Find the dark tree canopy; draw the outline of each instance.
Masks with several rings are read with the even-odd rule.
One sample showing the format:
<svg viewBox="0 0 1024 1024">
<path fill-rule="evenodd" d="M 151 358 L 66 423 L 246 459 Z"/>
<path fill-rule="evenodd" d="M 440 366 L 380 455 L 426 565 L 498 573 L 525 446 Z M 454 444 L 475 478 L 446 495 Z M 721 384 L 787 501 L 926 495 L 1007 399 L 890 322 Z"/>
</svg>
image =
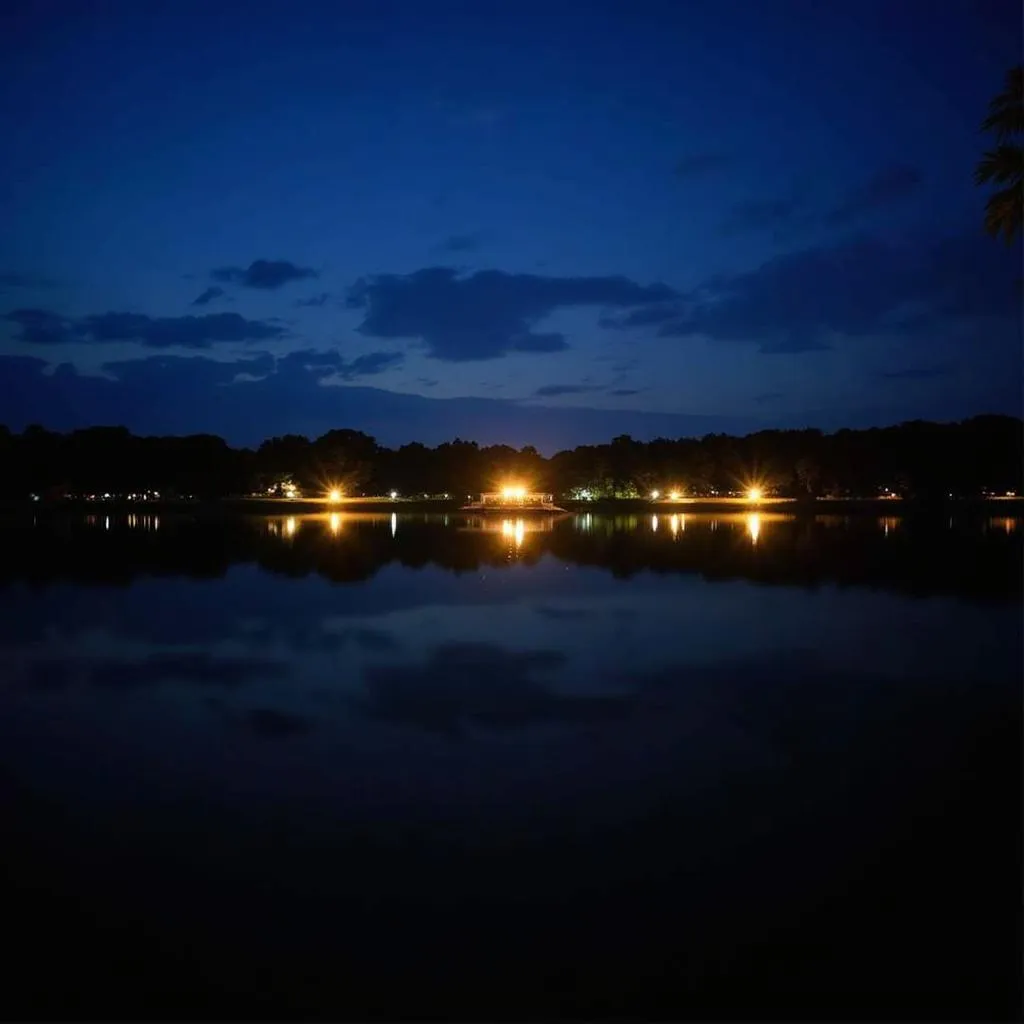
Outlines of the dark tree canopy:
<svg viewBox="0 0 1024 1024">
<path fill-rule="evenodd" d="M 910 422 L 886 428 L 825 433 L 818 430 L 768 430 L 741 437 L 721 435 L 640 442 L 624 434 L 605 444 L 583 446 L 545 458 L 533 447 L 489 446 L 459 439 L 430 448 L 415 442 L 391 450 L 362 432 L 339 428 L 313 440 L 297 435 L 269 438 L 255 450 L 232 448 L 217 436 L 138 437 L 121 427 L 96 427 L 61 435 L 33 425 L 18 435 L 0 426 L 0 497 L 15 498 L 156 491 L 165 496 L 216 498 L 296 488 L 301 495 L 320 496 L 335 487 L 349 496 L 399 494 L 404 497 L 447 494 L 456 501 L 511 480 L 564 497 L 627 498 L 677 490 L 692 496 L 722 494 L 756 485 L 782 496 L 875 496 L 887 490 L 908 496 L 979 495 L 985 491 L 1021 493 L 1024 470 L 1024 427 L 1019 419 L 1003 416 L 980 416 L 957 423 Z"/>
</svg>

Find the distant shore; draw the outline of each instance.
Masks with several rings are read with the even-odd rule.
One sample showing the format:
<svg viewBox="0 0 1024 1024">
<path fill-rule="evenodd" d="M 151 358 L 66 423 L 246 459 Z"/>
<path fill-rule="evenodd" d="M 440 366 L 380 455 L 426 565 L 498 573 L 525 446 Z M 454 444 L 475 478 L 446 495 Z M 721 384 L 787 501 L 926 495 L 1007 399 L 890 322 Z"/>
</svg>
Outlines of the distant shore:
<svg viewBox="0 0 1024 1024">
<path fill-rule="evenodd" d="M 848 498 L 791 499 L 770 497 L 755 502 L 745 498 L 615 499 L 557 502 L 568 513 L 624 514 L 771 513 L 803 516 L 829 514 L 903 515 L 937 511 L 1024 515 L 1024 496 L 977 497 L 933 499 Z M 462 510 L 465 500 L 445 499 L 393 499 L 386 497 L 349 498 L 334 502 L 323 499 L 299 499 L 238 497 L 217 499 L 98 500 L 72 499 L 0 501 L 0 513 L 150 514 L 169 513 L 255 515 L 296 515 L 342 513 L 481 514 Z M 514 517 L 515 511 L 494 513 Z M 550 513 L 524 512 L 535 516 Z"/>
</svg>

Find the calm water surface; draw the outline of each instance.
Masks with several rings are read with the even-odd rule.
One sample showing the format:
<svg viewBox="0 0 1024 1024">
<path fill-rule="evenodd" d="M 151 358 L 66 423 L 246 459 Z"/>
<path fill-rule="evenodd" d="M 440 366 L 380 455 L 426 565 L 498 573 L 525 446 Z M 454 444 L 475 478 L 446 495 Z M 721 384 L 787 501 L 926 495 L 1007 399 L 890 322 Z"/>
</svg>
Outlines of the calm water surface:
<svg viewBox="0 0 1024 1024">
<path fill-rule="evenodd" d="M 0 794 L 6 808 L 6 906 L 18 951 L 8 1005 L 61 1016 L 612 1017 L 1012 1018 L 1019 1008 L 1022 522 L 1008 517 L 795 519 L 779 515 L 569 516 L 556 521 L 347 514 L 245 519 L 102 515 L 1 524 Z"/>
</svg>

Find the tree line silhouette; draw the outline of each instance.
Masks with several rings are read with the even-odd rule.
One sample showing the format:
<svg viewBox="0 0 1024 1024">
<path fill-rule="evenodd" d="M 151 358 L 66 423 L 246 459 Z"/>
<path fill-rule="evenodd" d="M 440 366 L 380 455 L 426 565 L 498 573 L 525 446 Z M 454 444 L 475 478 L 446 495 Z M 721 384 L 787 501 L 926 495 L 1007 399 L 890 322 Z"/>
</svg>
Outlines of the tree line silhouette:
<svg viewBox="0 0 1024 1024">
<path fill-rule="evenodd" d="M 690 496 L 724 494 L 756 485 L 785 497 L 874 496 L 888 490 L 909 498 L 1024 491 L 1024 424 L 1016 417 L 985 415 L 955 423 L 911 422 L 889 427 L 824 433 L 818 429 L 760 431 L 743 437 L 712 433 L 701 438 L 658 439 L 643 443 L 623 434 L 604 444 L 581 446 L 546 458 L 533 447 L 485 446 L 459 439 L 430 448 L 416 442 L 390 449 L 359 430 L 335 429 L 313 440 L 296 434 L 270 438 L 255 448 L 233 448 L 220 437 L 203 434 L 180 437 L 140 437 L 121 427 L 96 427 L 59 434 L 34 425 L 17 434 L 0 425 L 0 497 L 55 499 L 63 496 L 157 492 L 163 497 L 219 498 L 269 492 L 291 483 L 305 496 L 321 496 L 334 487 L 348 496 L 397 494 L 403 497 L 448 495 L 453 501 L 513 481 L 563 497 L 634 498 L 677 489 Z"/>
</svg>

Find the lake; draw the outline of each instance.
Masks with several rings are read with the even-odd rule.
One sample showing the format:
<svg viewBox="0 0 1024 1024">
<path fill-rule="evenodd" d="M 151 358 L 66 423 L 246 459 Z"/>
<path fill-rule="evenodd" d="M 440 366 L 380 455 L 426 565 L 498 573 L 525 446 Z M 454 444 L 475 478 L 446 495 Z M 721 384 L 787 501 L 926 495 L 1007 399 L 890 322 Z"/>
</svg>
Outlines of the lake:
<svg viewBox="0 0 1024 1024">
<path fill-rule="evenodd" d="M 99 513 L 90 516 L 14 517 L 0 526 L 3 671 L 0 705 L 0 791 L 5 805 L 5 920 L 17 952 L 7 959 L 6 1005 L 14 1016 L 186 1017 L 1015 1019 L 1020 1007 L 1022 576 L 1024 521 L 1002 516 L 571 515 L 557 520 L 385 514 L 251 517 Z"/>
</svg>

